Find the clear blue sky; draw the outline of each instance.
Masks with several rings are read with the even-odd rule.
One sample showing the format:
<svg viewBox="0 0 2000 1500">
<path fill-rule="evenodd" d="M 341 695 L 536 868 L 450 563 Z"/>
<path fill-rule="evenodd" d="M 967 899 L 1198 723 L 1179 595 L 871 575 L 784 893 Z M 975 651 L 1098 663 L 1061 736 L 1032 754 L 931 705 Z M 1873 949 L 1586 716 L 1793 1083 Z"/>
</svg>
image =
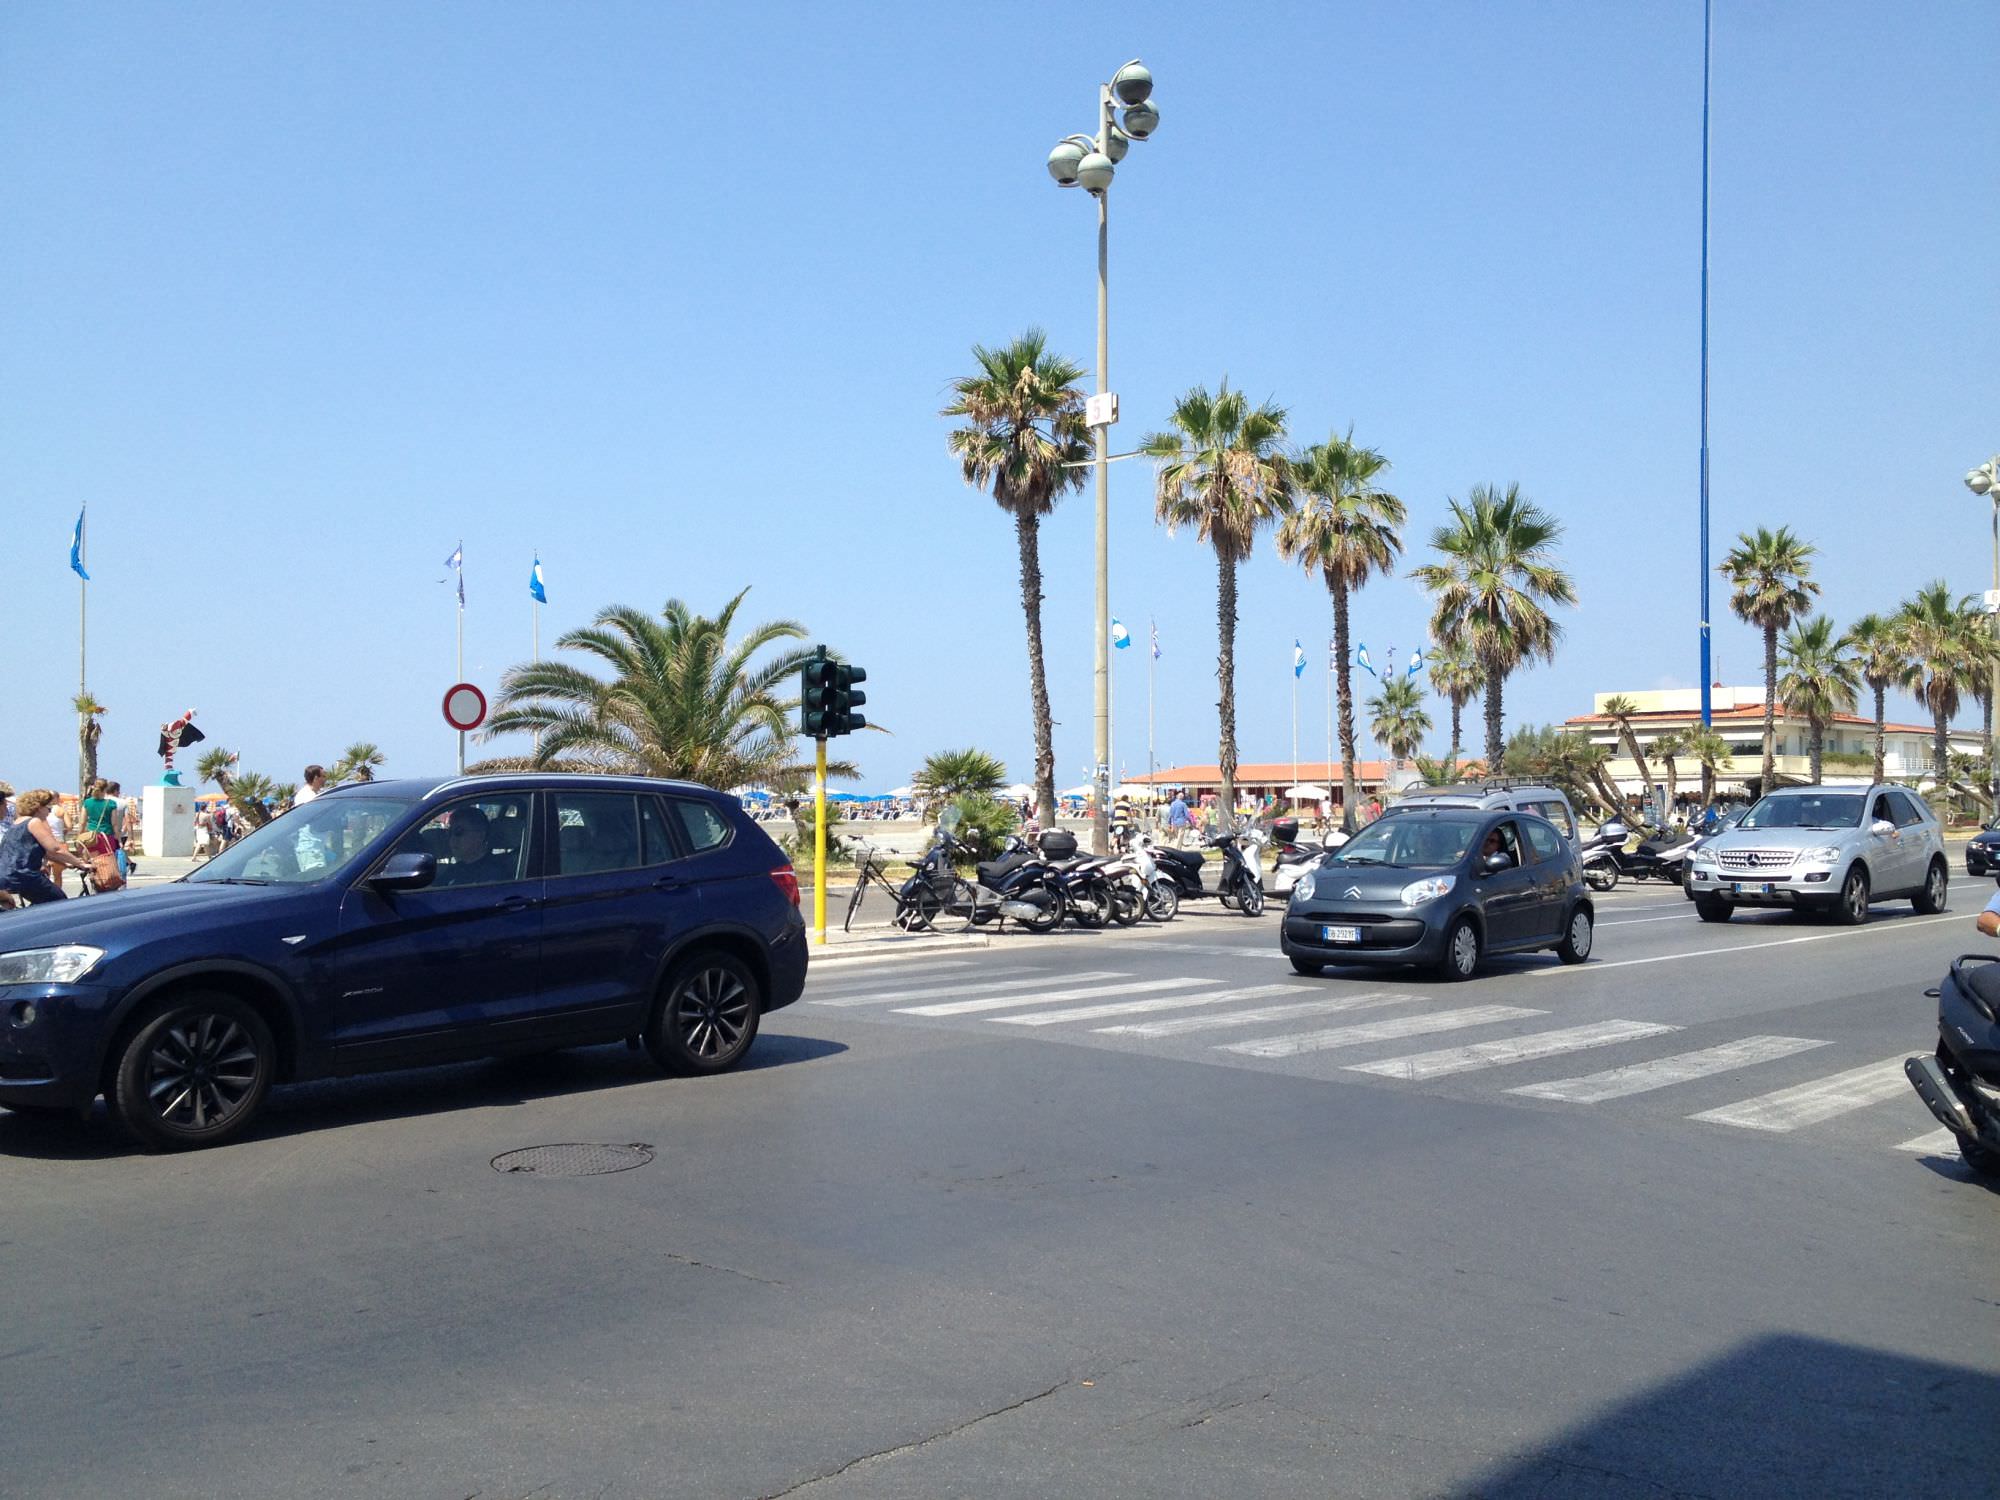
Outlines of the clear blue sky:
<svg viewBox="0 0 2000 1500">
<path fill-rule="evenodd" d="M 1090 201 L 1049 183 L 1042 159 L 1059 135 L 1089 127 L 1097 81 L 1135 54 L 1154 68 L 1164 124 L 1122 167 L 1113 195 L 1112 368 L 1129 448 L 1190 384 L 1229 380 L 1288 405 L 1300 440 L 1347 428 L 1391 457 L 1418 551 L 1451 494 L 1513 479 L 1561 518 L 1580 595 L 1559 660 L 1510 686 L 1510 722 L 1582 712 L 1592 691 L 1695 682 L 1700 4 L 1382 4 L 1123 7 L 17 4 L 0 11 L 0 506 L 9 558 L 0 773 L 19 787 L 73 776 L 77 592 L 66 549 L 79 504 L 92 514 L 91 687 L 109 706 L 103 761 L 128 786 L 154 778 L 157 724 L 192 705 L 209 736 L 282 780 L 366 737 L 403 773 L 449 770 L 453 745 L 436 707 L 453 669 L 453 605 L 440 560 L 465 540 L 468 675 L 489 686 L 530 648 L 529 558 L 538 547 L 549 578 L 544 643 L 612 601 L 714 608 L 747 583 L 749 617 L 791 616 L 871 670 L 869 714 L 897 732 L 851 742 L 872 788 L 899 784 L 928 751 L 972 742 L 1030 770 L 1025 657 L 1011 528 L 952 468 L 937 412 L 970 347 L 1038 326 L 1087 364 L 1095 315 Z M 1826 604 L 1839 619 L 1890 606 L 1931 576 L 1985 586 L 1987 518 L 1959 476 L 2000 447 L 2000 117 L 1990 79 L 2000 6 L 1718 2 L 1714 67 L 1713 484 L 1716 555 L 1739 527 L 1788 523 L 1819 543 Z M 1158 618 L 1161 762 L 1214 759 L 1214 564 L 1194 540 L 1156 529 L 1144 465 L 1113 467 L 1114 609 L 1136 634 Z M 1238 696 L 1245 759 L 1289 755 L 1292 640 L 1325 641 L 1325 591 L 1263 550 L 1244 570 Z M 1059 783 L 1081 781 L 1090 750 L 1091 516 L 1086 492 L 1044 528 Z M 1422 638 L 1424 603 L 1400 577 L 1360 596 L 1356 630 L 1375 654 Z M 1143 770 L 1144 648 L 1118 656 L 1119 760 Z M 1717 595 L 1719 675 L 1754 682 L 1758 648 Z M 1306 674 L 1304 753 L 1324 741 L 1317 672 Z"/>
</svg>

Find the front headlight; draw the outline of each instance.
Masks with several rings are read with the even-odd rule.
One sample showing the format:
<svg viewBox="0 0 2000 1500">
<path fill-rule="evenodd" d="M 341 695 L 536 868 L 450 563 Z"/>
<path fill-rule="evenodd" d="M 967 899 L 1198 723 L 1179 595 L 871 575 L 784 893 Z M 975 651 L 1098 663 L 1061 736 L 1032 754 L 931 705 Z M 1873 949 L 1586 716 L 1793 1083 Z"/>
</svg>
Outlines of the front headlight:
<svg viewBox="0 0 2000 1500">
<path fill-rule="evenodd" d="M 1294 900 L 1308 900 L 1312 898 L 1315 892 L 1315 879 L 1313 874 L 1309 872 L 1298 877 L 1291 888 L 1291 895 Z"/>
<path fill-rule="evenodd" d="M 1447 874 L 1416 881 L 1404 887 L 1400 894 L 1400 903 L 1406 906 L 1415 906 L 1440 897 L 1450 892 L 1456 884 L 1456 876 Z"/>
<path fill-rule="evenodd" d="M 56 947 L 0 953 L 0 984 L 69 983 L 83 977 L 104 955 L 104 950 L 84 945 L 65 945 Z"/>
<path fill-rule="evenodd" d="M 1838 846 L 1828 845 L 1805 850 L 1800 857 L 1802 863 L 1829 864 L 1839 860 L 1842 852 Z"/>
<path fill-rule="evenodd" d="M 1707 846 L 1694 851 L 1690 856 L 1690 863 L 1696 865 L 1712 866 L 1718 863 L 1718 856 L 1715 850 Z"/>
</svg>

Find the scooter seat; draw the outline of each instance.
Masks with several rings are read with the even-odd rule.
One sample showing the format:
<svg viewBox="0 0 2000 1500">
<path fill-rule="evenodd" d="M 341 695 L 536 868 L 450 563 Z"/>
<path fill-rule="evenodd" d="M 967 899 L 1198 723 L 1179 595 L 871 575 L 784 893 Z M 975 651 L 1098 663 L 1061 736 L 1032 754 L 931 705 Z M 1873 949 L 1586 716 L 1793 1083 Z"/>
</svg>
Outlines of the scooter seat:
<svg viewBox="0 0 2000 1500">
<path fill-rule="evenodd" d="M 1015 870 L 1033 861 L 1036 856 L 1024 852 L 1004 856 L 999 860 L 979 863 L 975 868 L 980 884 L 991 887 Z"/>
<path fill-rule="evenodd" d="M 1192 851 L 1155 847 L 1151 852 L 1156 862 L 1164 860 L 1173 862 L 1188 868 L 1198 870 L 1205 862 L 1200 854 Z"/>
</svg>

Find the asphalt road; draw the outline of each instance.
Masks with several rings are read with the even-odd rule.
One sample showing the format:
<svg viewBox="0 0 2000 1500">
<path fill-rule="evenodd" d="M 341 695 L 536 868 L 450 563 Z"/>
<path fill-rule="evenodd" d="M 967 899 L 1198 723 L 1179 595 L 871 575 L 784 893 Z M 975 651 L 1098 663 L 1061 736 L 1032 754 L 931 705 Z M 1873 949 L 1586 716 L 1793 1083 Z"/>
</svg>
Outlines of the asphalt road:
<svg viewBox="0 0 2000 1500">
<path fill-rule="evenodd" d="M 805 1002 L 770 1019 L 750 1067 L 718 1080 L 663 1081 L 622 1048 L 281 1091 L 256 1138 L 206 1155 L 131 1156 L 103 1122 L 79 1129 L 0 1115 L 6 1317 L 0 1347 L 6 1496 L 971 1496 L 1556 1496 L 1994 1494 L 2000 1449 L 2000 1194 L 1958 1164 L 1896 1067 L 1934 1042 L 1929 986 L 1953 953 L 1981 947 L 1969 918 L 1992 884 L 1960 881 L 1943 919 L 1885 906 L 1859 931 L 1765 915 L 1706 927 L 1669 887 L 1624 887 L 1606 900 L 1592 964 L 1516 959 L 1461 987 L 1406 974 L 1295 977 L 1275 952 L 1275 924 L 1193 906 L 1166 928 L 1002 940 L 989 949 L 820 964 Z M 495 1154 L 550 1142 L 649 1143 L 651 1163 L 612 1175 L 554 1177 L 494 1171 Z"/>
</svg>

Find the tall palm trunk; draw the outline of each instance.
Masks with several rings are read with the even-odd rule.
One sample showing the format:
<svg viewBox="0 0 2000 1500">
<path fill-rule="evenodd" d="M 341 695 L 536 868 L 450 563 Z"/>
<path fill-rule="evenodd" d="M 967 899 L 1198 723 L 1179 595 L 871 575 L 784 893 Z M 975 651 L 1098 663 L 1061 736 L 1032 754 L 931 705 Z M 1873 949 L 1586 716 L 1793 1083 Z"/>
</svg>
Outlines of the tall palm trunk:
<svg viewBox="0 0 2000 1500">
<path fill-rule="evenodd" d="M 1502 730 L 1504 673 L 1499 663 L 1491 659 L 1483 662 L 1486 677 L 1484 707 L 1487 771 L 1488 776 L 1500 776 L 1503 770 L 1504 746 Z"/>
<path fill-rule="evenodd" d="M 1026 621 L 1031 683 L 1031 705 L 1035 744 L 1034 787 L 1039 819 L 1043 827 L 1054 828 L 1056 813 L 1051 718 L 1045 672 L 1040 608 L 1043 597 L 1038 548 L 1038 517 L 1031 513 L 1019 513 L 1016 517 L 1023 608 Z"/>
<path fill-rule="evenodd" d="M 1236 559 L 1218 547 L 1218 674 L 1220 693 L 1218 704 L 1220 734 L 1219 755 L 1221 817 L 1225 820 L 1233 818 L 1235 805 L 1235 774 L 1238 765 L 1234 686 L 1234 649 L 1237 620 L 1237 594 Z"/>
<path fill-rule="evenodd" d="M 88 787 L 98 776 L 98 757 L 101 728 L 91 714 L 86 713 L 81 716 L 80 735 L 80 796 L 88 796 Z"/>
<path fill-rule="evenodd" d="M 1815 786 L 1821 783 L 1823 756 L 1824 722 L 1816 716 L 1811 716 L 1809 720 L 1809 740 L 1808 749 L 1810 765 L 1810 779 Z"/>
<path fill-rule="evenodd" d="M 1355 762 L 1356 753 L 1352 687 L 1349 662 L 1350 623 L 1348 591 L 1344 583 L 1337 582 L 1332 586 L 1334 625 L 1334 649 L 1338 664 L 1336 681 L 1339 743 L 1343 764 L 1343 830 L 1351 835 L 1355 830 L 1355 810 L 1358 800 L 1358 780 Z"/>
<path fill-rule="evenodd" d="M 1873 763 L 1872 781 L 1879 784 L 1884 780 L 1885 764 L 1885 715 L 1886 681 L 1876 680 L 1872 683 L 1874 700 Z"/>
<path fill-rule="evenodd" d="M 1654 801 L 1655 786 L 1651 776 L 1648 762 L 1643 753 L 1634 731 L 1628 723 L 1622 726 L 1622 735 L 1629 754 L 1636 766 L 1643 788 L 1645 800 L 1650 806 Z"/>
<path fill-rule="evenodd" d="M 1671 817 L 1677 794 L 1677 768 L 1674 756 L 1668 755 L 1662 758 L 1665 771 L 1666 791 L 1664 810 L 1666 816 Z"/>
<path fill-rule="evenodd" d="M 1450 707 L 1450 747 L 1448 759 L 1455 764 L 1461 755 L 1462 726 L 1462 711 L 1464 700 L 1456 695 L 1451 695 L 1449 699 Z"/>
<path fill-rule="evenodd" d="M 1771 789 L 1775 767 L 1775 699 L 1777 676 L 1777 627 L 1775 623 L 1767 623 L 1764 627 L 1765 694 L 1760 795 L 1768 793 Z"/>
<path fill-rule="evenodd" d="M 1716 763 L 1705 758 L 1701 762 L 1701 778 L 1703 806 L 1711 806 L 1715 800 Z"/>
<path fill-rule="evenodd" d="M 2000 783 L 1996 783 L 1993 768 L 1994 738 L 1994 704 L 1989 685 L 1978 692 L 1982 710 L 1982 746 L 1985 763 L 1986 789 L 1990 797 L 2000 798 Z M 94 750 L 93 746 L 93 771 L 94 767 Z"/>
<path fill-rule="evenodd" d="M 1938 795 L 1942 798 L 1946 796 L 1948 768 L 1948 716 L 1941 703 L 1933 708 L 1934 721 L 1933 744 L 1933 772 Z"/>
</svg>

